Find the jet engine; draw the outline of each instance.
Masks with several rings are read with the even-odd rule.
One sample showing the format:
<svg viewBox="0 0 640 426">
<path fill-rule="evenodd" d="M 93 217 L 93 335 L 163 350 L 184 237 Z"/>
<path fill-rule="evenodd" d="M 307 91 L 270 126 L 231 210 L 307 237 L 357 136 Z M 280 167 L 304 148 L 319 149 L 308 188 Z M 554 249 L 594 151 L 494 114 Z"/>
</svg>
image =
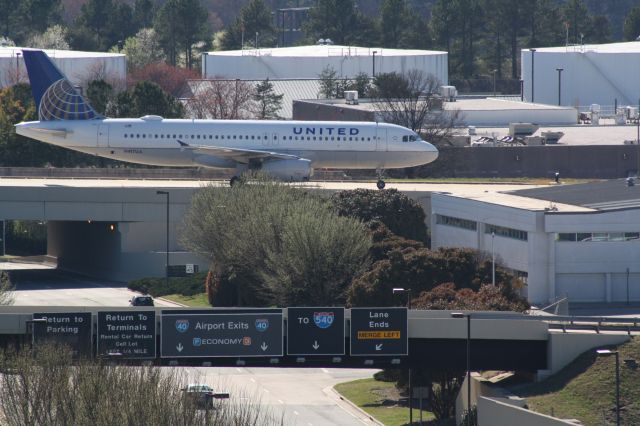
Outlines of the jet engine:
<svg viewBox="0 0 640 426">
<path fill-rule="evenodd" d="M 301 181 L 308 180 L 313 173 L 313 169 L 311 167 L 311 161 L 306 159 L 283 159 L 279 160 L 267 160 L 262 163 L 261 170 L 271 175 L 276 178 L 287 181 Z"/>
</svg>

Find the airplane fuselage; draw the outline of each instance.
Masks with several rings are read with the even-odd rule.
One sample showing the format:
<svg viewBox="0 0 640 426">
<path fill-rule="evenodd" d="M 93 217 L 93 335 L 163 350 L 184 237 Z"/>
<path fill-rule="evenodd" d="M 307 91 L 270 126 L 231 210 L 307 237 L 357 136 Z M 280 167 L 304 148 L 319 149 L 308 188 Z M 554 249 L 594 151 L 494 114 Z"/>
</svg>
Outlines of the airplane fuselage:
<svg viewBox="0 0 640 426">
<path fill-rule="evenodd" d="M 421 139 L 411 130 L 388 123 L 362 122 L 325 122 L 234 120 L 203 120 L 165 119 L 155 116 L 147 116 L 140 118 L 128 119 L 57 120 L 20 123 L 16 127 L 19 134 L 48 143 L 90 154 L 133 163 L 177 167 L 201 166 L 228 169 L 237 168 L 238 159 L 218 154 L 221 149 L 272 152 L 308 159 L 312 168 L 386 169 L 416 166 L 434 161 L 438 155 L 437 148 Z"/>
</svg>

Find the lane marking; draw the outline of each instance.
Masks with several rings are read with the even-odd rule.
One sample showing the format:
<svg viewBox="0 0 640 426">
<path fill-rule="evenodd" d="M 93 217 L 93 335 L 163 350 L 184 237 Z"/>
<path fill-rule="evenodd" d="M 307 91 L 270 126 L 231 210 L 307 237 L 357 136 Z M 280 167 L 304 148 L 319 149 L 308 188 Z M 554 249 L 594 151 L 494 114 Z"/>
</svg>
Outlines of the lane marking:
<svg viewBox="0 0 640 426">
<path fill-rule="evenodd" d="M 328 374 L 330 373 L 329 370 L 328 370 L 325 368 L 321 368 L 321 369 L 324 373 Z"/>
</svg>

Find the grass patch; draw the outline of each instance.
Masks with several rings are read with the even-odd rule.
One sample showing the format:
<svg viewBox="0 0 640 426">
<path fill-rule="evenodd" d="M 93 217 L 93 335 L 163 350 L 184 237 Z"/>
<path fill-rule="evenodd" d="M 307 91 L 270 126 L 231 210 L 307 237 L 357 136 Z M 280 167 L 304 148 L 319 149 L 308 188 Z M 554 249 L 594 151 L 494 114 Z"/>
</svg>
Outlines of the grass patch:
<svg viewBox="0 0 640 426">
<path fill-rule="evenodd" d="M 193 295 L 187 296 L 179 294 L 173 294 L 161 296 L 165 299 L 184 305 L 191 307 L 212 307 L 208 302 L 206 293 L 201 293 Z"/>
<path fill-rule="evenodd" d="M 470 184 L 516 184 L 539 185 L 547 185 L 551 184 L 555 185 L 555 180 L 551 177 L 547 178 L 543 177 L 538 178 L 518 177 L 511 178 L 385 178 L 386 183 L 438 183 L 461 184 L 469 183 Z M 562 176 L 560 182 L 563 184 L 573 184 L 597 181 L 596 179 L 575 179 L 571 178 L 563 179 Z"/>
<path fill-rule="evenodd" d="M 615 424 L 615 360 L 614 356 L 598 357 L 594 349 L 584 353 L 568 366 L 555 375 L 542 382 L 514 387 L 510 390 L 518 395 L 526 398 L 530 409 L 537 412 L 561 418 L 574 418 L 579 420 L 585 425 L 603 425 L 603 416 L 607 424 Z M 640 425 L 640 369 L 627 366 L 624 359 L 640 360 L 640 339 L 635 338 L 629 342 L 616 348 L 620 353 L 620 379 L 621 423 L 625 425 Z"/>
<path fill-rule="evenodd" d="M 393 382 L 385 382 L 377 381 L 372 378 L 368 378 L 340 384 L 335 386 L 336 391 L 383 424 L 390 426 L 400 426 L 409 424 L 409 411 L 404 400 L 400 401 L 401 397 Z M 420 411 L 414 408 L 413 413 L 414 426 L 419 423 L 420 415 Z M 434 418 L 433 414 L 423 410 L 423 420 L 426 421 Z"/>
</svg>

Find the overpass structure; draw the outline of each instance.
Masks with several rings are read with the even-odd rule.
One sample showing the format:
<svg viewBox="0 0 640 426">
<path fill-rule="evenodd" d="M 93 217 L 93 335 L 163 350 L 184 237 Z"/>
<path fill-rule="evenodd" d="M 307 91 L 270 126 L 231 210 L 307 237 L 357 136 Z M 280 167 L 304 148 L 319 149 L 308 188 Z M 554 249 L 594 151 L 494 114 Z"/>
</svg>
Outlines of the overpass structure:
<svg viewBox="0 0 640 426">
<path fill-rule="evenodd" d="M 123 281 L 152 276 L 163 276 L 166 258 L 167 197 L 157 191 L 169 192 L 169 241 L 170 265 L 196 264 L 203 271 L 208 269 L 208 261 L 185 250 L 180 244 L 179 235 L 182 219 L 194 193 L 206 185 L 227 186 L 219 181 L 197 180 L 141 179 L 1 178 L 0 183 L 0 220 L 29 220 L 45 222 L 47 226 L 47 255 L 57 258 L 59 268 L 109 280 Z M 435 192 L 476 193 L 486 189 L 483 185 L 419 184 L 390 184 L 418 201 L 423 207 L 430 223 L 430 193 Z M 355 182 L 313 182 L 303 186 L 312 190 L 331 192 L 348 189 L 363 188 L 375 189 L 375 183 Z M 508 190 L 532 186 L 520 185 L 493 185 L 494 189 Z"/>
<path fill-rule="evenodd" d="M 452 311 L 403 310 L 407 328 L 399 328 L 396 337 L 407 340 L 406 352 L 376 352 L 377 345 L 358 353 L 354 352 L 355 339 L 375 339 L 355 327 L 354 309 L 344 309 L 344 324 L 336 319 L 337 331 L 345 331 L 336 338 L 345 340 L 341 351 L 317 355 L 310 346 L 307 353 L 292 353 L 291 348 L 301 336 L 290 327 L 299 321 L 295 308 L 275 309 L 208 309 L 117 307 L 6 306 L 0 308 L 0 343 L 32 344 L 42 326 L 68 327 L 59 333 L 68 337 L 78 325 L 61 320 L 42 321 L 41 317 L 84 318 L 86 335 L 82 338 L 82 331 L 75 330 L 75 339 L 88 345 L 88 356 L 114 360 L 149 361 L 164 365 L 269 366 L 395 368 L 426 366 L 440 370 L 466 370 L 467 321 L 452 317 Z M 597 332 L 554 330 L 549 327 L 554 318 L 518 314 L 511 312 L 464 312 L 470 316 L 471 369 L 476 370 L 527 371 L 541 378 L 557 372 L 583 352 L 593 348 L 623 343 L 629 339 L 630 332 Z M 225 321 L 230 317 L 245 320 L 251 329 L 270 314 L 272 329 L 281 321 L 282 334 L 266 341 L 275 348 L 256 348 L 258 355 L 244 352 L 242 345 L 260 344 L 261 331 L 237 331 L 245 340 L 235 348 L 212 347 L 208 353 L 197 352 L 209 334 L 202 330 L 193 337 L 189 333 L 177 346 L 175 339 L 188 329 L 195 330 L 199 321 L 193 321 L 199 314 L 201 318 L 224 317 Z M 105 329 L 105 318 L 125 321 L 111 328 L 119 330 L 133 330 L 113 339 Z M 104 349 L 101 340 L 106 332 L 111 348 L 122 348 L 114 352 Z M 374 312 L 388 312 L 405 308 L 358 308 Z M 323 344 L 320 328 L 313 328 L 312 335 Z M 310 308 L 324 313 L 343 308 Z M 215 333 L 227 339 L 234 337 L 216 328 Z M 139 356 L 134 352 L 144 346 L 149 351 Z M 148 335 L 140 331 L 141 324 L 146 324 Z M 131 356 L 122 356 L 132 347 Z M 372 342 L 389 343 L 384 338 Z M 233 345 L 227 341 L 219 345 Z"/>
</svg>

